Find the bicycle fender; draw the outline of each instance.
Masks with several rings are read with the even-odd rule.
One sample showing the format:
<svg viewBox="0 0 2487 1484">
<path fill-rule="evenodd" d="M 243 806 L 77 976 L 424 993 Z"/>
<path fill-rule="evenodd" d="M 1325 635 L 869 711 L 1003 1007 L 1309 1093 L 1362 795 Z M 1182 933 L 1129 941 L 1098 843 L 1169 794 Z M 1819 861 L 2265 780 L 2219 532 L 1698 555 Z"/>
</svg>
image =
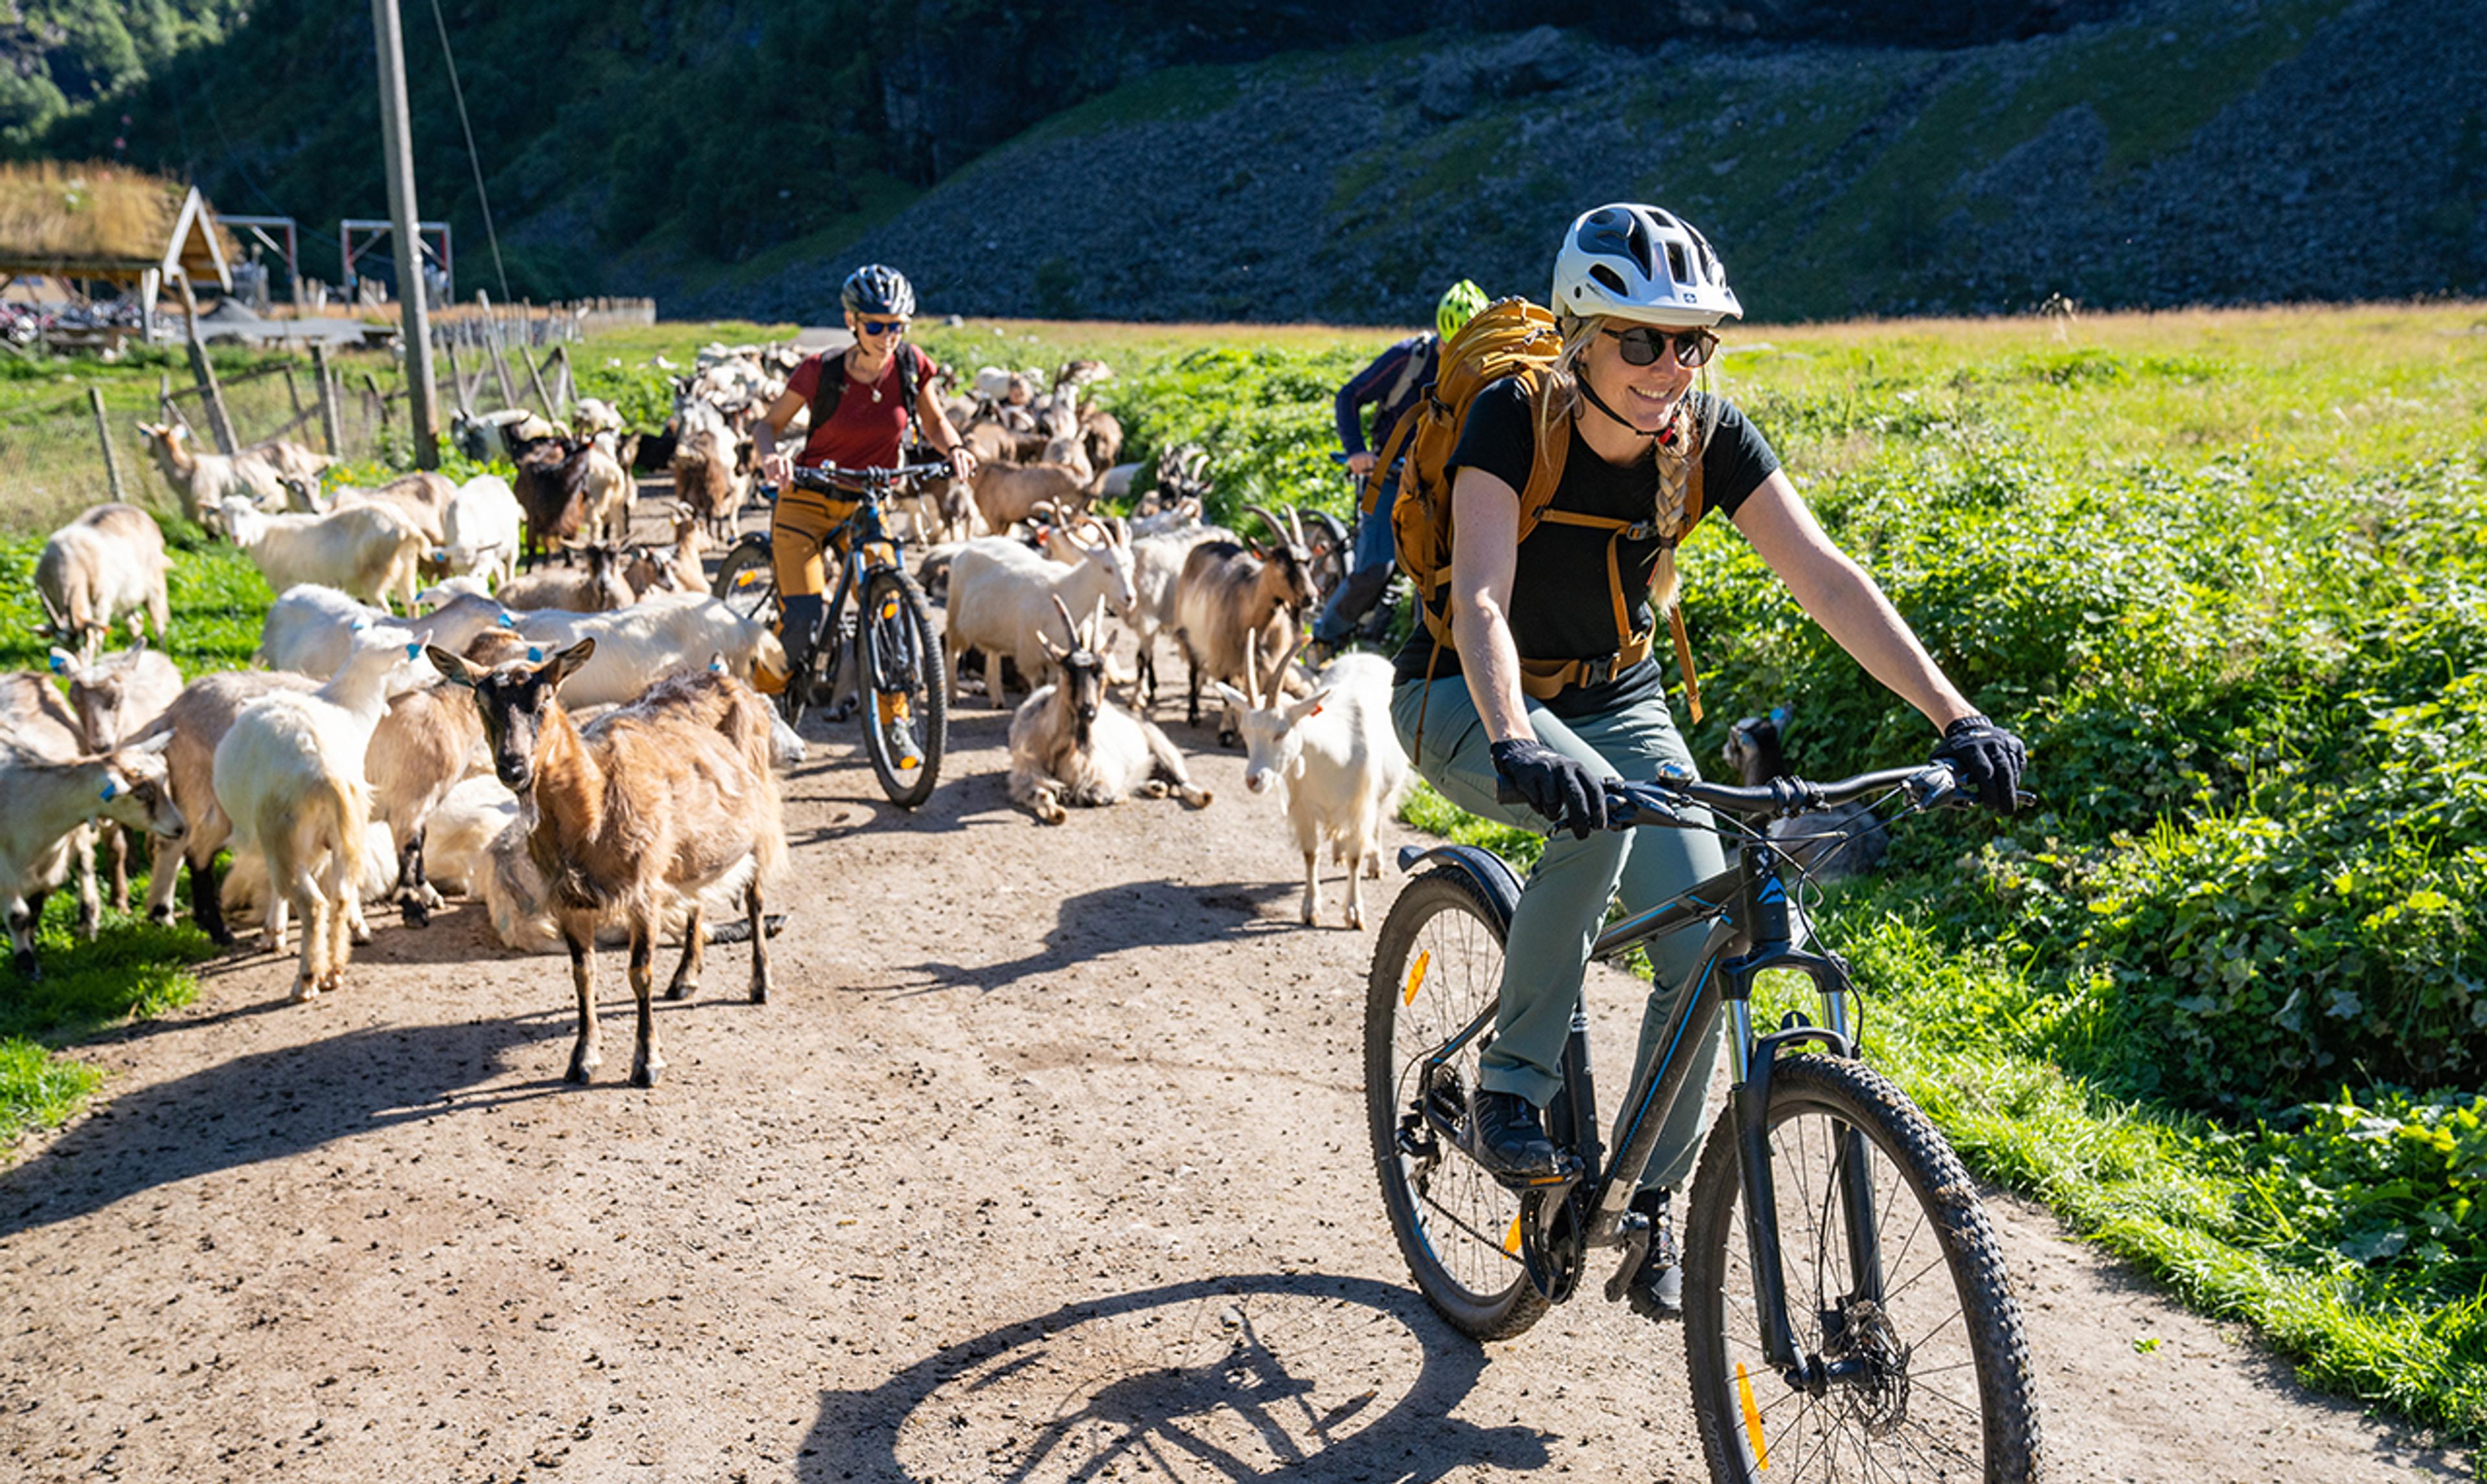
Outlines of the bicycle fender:
<svg viewBox="0 0 2487 1484">
<path fill-rule="evenodd" d="M 1402 846 L 1396 861 L 1402 873 L 1411 873 L 1427 863 L 1445 863 L 1459 867 L 1480 887 L 1508 922 L 1517 906 L 1523 884 L 1510 866 L 1498 856 L 1481 847 L 1448 843 L 1429 847 Z"/>
</svg>

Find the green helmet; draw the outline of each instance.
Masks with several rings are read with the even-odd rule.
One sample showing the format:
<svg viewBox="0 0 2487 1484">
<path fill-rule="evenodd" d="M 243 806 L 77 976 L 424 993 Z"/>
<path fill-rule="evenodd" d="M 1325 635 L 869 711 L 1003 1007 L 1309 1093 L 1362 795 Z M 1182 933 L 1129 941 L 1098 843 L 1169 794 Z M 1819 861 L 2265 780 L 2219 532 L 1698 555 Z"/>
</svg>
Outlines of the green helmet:
<svg viewBox="0 0 2487 1484">
<path fill-rule="evenodd" d="M 1437 306 L 1437 326 L 1440 338 L 1447 341 L 1489 303 L 1485 293 L 1473 281 L 1463 279 L 1443 293 Z"/>
</svg>

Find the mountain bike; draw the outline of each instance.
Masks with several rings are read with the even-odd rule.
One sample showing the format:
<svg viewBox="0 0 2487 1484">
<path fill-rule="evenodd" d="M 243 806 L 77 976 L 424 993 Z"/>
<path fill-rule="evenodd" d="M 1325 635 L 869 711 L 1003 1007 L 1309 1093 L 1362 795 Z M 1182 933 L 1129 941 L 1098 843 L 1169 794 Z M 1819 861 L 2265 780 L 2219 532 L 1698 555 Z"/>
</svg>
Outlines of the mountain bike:
<svg viewBox="0 0 2487 1484">
<path fill-rule="evenodd" d="M 1807 950 L 1802 914 L 1789 905 L 1790 864 L 1765 833 L 1731 821 L 1801 813 L 1870 796 L 1897 817 L 1963 799 L 1952 769 L 1937 766 L 1876 772 L 1823 785 L 1786 778 L 1753 788 L 1678 780 L 1607 785 L 1613 828 L 1697 828 L 1744 838 L 1732 867 L 1603 931 L 1592 958 L 1613 960 L 1662 934 L 1709 923 L 1696 976 L 1635 1074 L 1611 1159 L 1601 1141 L 1583 1006 L 1576 1005 L 1548 1129 L 1564 1157 L 1556 1178 L 1508 1189 L 1473 1161 L 1468 1098 L 1495 1028 L 1503 946 L 1522 883 L 1492 852 L 1460 844 L 1403 849 L 1400 868 L 1418 871 L 1383 923 L 1368 989 L 1365 1074 L 1371 1140 L 1392 1231 L 1425 1299 L 1458 1330 L 1479 1339 L 1515 1336 L 1575 1292 L 1594 1249 L 1621 1250 L 1606 1298 L 1621 1298 L 1654 1239 L 1649 1216 L 1629 1207 L 1675 1098 L 1706 1095 L 1687 1075 L 1692 1054 L 1725 1013 L 1732 1088 L 1704 1146 L 1684 1211 L 1684 1313 L 1692 1396 L 1713 1479 L 1932 1478 L 2023 1481 L 2038 1475 L 2039 1427 L 2021 1319 L 1992 1227 L 1955 1153 L 1902 1091 L 1860 1059 L 1849 971 L 1836 952 Z M 1790 1010 L 1775 1031 L 1756 1033 L 1751 999 L 1758 976 L 1773 970 L 1808 976 L 1821 1001 L 1820 1023 Z"/>
<path fill-rule="evenodd" d="M 867 756 L 885 795 L 902 808 L 920 807 L 934 789 L 946 742 L 947 680 L 942 653 L 924 597 L 903 566 L 898 540 L 882 526 L 881 506 L 898 483 L 949 473 L 946 462 L 924 462 L 886 468 L 796 467 L 794 483 L 856 502 L 855 510 L 827 537 L 826 548 L 837 553 L 838 578 L 816 631 L 805 673 L 791 676 L 778 701 L 790 726 L 798 725 L 809 708 L 824 705 L 834 723 L 858 711 L 861 690 L 867 682 L 876 700 L 862 726 Z M 729 550 L 713 580 L 713 594 L 748 618 L 779 608 L 771 538 L 766 531 L 743 534 Z M 896 743 L 900 736 L 912 745 L 911 758 Z"/>
</svg>

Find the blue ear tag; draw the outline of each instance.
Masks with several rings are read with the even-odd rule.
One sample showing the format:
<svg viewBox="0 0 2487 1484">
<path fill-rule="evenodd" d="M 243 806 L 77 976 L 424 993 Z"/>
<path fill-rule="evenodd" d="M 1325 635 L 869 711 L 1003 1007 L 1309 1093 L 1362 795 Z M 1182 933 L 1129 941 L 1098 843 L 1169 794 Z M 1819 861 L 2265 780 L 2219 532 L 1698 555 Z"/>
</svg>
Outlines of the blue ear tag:
<svg viewBox="0 0 2487 1484">
<path fill-rule="evenodd" d="M 368 627 L 368 621 L 361 618 L 356 618 L 349 623 L 349 633 L 360 633 Z"/>
<path fill-rule="evenodd" d="M 115 798 L 119 790 L 117 781 L 108 777 L 100 792 L 99 797 L 102 802 L 109 802 Z"/>
<path fill-rule="evenodd" d="M 63 656 L 54 653 L 49 660 L 49 669 L 54 673 L 66 673 L 66 662 Z"/>
<path fill-rule="evenodd" d="M 498 616 L 498 620 L 501 627 L 514 629 L 517 627 L 518 620 L 515 615 L 505 609 Z"/>
<path fill-rule="evenodd" d="M 713 658 L 708 669 L 713 673 L 725 673 L 727 668 L 720 658 Z"/>
<path fill-rule="evenodd" d="M 422 646 L 416 643 L 410 642 L 406 646 L 407 656 L 410 660 L 421 657 Z"/>
<path fill-rule="evenodd" d="M 1784 727 L 1790 719 L 1790 711 L 1784 706 L 1774 706 L 1769 714 L 1769 719 L 1774 727 Z"/>
<path fill-rule="evenodd" d="M 543 659 L 543 651 L 540 647 L 530 646 L 527 652 L 529 663 L 540 663 Z"/>
</svg>

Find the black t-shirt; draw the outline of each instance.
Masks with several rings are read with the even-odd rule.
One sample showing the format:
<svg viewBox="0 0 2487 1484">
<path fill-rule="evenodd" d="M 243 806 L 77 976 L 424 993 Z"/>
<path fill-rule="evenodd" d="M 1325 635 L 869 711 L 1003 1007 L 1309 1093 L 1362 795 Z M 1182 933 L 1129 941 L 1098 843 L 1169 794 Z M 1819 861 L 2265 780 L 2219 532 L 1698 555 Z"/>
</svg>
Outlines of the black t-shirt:
<svg viewBox="0 0 2487 1484">
<path fill-rule="evenodd" d="M 1608 531 L 1541 521 L 1519 545 L 1507 618 L 1519 654 L 1531 659 L 1599 658 L 1615 652 L 1628 635 L 1615 632 L 1612 596 L 1605 566 Z M 1517 490 L 1525 488 L 1535 453 L 1534 415 L 1523 384 L 1516 379 L 1486 388 L 1472 403 L 1446 472 L 1472 465 L 1495 475 Z M 1653 454 L 1622 468 L 1608 463 L 1588 447 L 1576 426 L 1566 428 L 1573 443 L 1550 508 L 1637 522 L 1653 513 L 1659 478 Z M 1774 453 L 1740 408 L 1718 398 L 1719 423 L 1702 453 L 1703 507 L 1707 514 L 1730 515 L 1780 465 Z M 1544 703 L 1558 717 L 1598 714 L 1639 701 L 1663 689 L 1661 670 L 1652 657 L 1606 682 L 1566 690 Z M 1655 538 L 1623 541 L 1618 554 L 1634 633 L 1653 625 L 1647 591 L 1663 542 Z M 1450 677 L 1462 673 L 1458 652 L 1446 644 L 1437 658 L 1432 635 L 1420 622 L 1395 660 L 1397 680 Z M 1689 393 L 1690 410 L 1696 425 L 1712 410 L 1712 398 Z"/>
</svg>

